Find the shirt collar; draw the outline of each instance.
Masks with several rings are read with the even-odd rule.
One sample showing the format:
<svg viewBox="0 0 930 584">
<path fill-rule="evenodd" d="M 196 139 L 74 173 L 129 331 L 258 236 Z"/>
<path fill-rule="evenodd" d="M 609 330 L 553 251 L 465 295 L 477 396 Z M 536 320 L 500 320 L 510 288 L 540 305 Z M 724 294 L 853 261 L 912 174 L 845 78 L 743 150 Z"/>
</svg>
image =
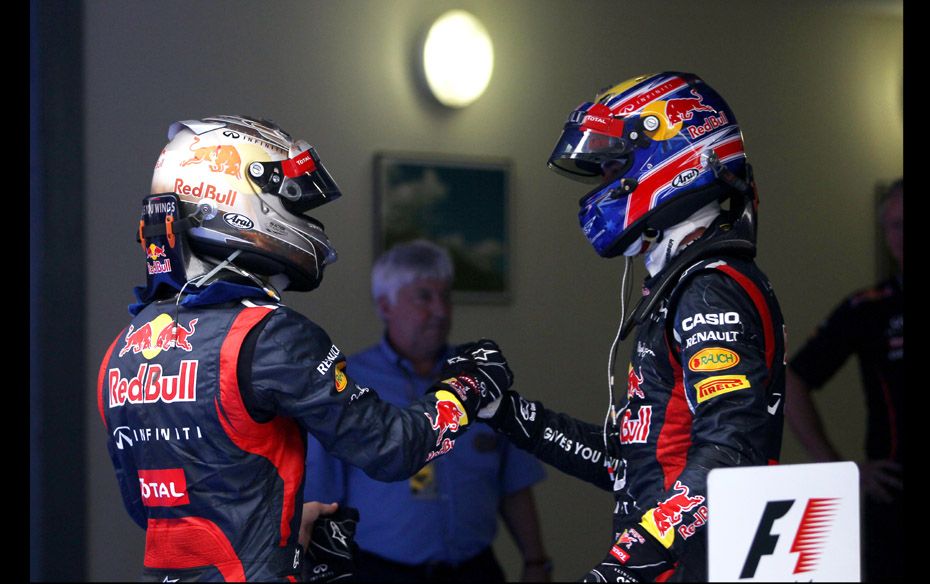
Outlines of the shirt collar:
<svg viewBox="0 0 930 584">
<path fill-rule="evenodd" d="M 397 352 L 389 342 L 386 330 L 383 334 L 379 345 L 382 352 L 388 361 L 402 368 L 412 375 L 415 375 L 414 369 L 412 363 Z M 441 353 L 441 358 L 437 359 L 432 370 L 433 374 L 438 374 L 446 358 L 451 357 L 452 351 L 452 347 L 447 344 L 445 344 Z"/>
</svg>

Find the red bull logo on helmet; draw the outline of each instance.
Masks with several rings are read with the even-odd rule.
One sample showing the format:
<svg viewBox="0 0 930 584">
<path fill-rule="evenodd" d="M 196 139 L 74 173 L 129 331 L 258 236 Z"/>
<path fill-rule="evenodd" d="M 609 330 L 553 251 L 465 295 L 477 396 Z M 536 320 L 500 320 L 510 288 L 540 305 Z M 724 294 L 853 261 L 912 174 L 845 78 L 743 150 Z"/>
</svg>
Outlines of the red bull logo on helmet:
<svg viewBox="0 0 930 584">
<path fill-rule="evenodd" d="M 640 524 L 655 537 L 666 547 L 670 547 L 674 542 L 675 532 L 673 528 L 683 520 L 683 513 L 697 507 L 706 500 L 702 495 L 690 496 L 689 487 L 676 480 L 673 488 L 676 493 L 645 513 Z"/>
<path fill-rule="evenodd" d="M 118 355 L 122 357 L 128 353 L 136 354 L 141 353 L 145 359 L 152 359 L 163 350 L 178 349 L 189 352 L 193 349 L 189 339 L 195 334 L 195 328 L 198 318 L 191 319 L 186 327 L 176 322 L 167 314 L 162 314 L 137 329 L 131 324 L 124 338 L 125 343 Z"/>
<path fill-rule="evenodd" d="M 180 166 L 187 166 L 193 164 L 208 163 L 209 169 L 213 172 L 220 172 L 241 178 L 240 170 L 241 162 L 241 157 L 238 151 L 234 146 L 224 145 L 207 146 L 198 148 L 193 148 L 194 145 L 199 142 L 199 138 L 195 136 L 193 144 L 188 148 L 194 153 L 192 157 L 181 162 Z"/>
<path fill-rule="evenodd" d="M 710 106 L 703 104 L 703 98 L 693 87 L 691 90 L 692 98 L 684 98 L 670 99 L 665 102 L 665 114 L 670 124 L 674 125 L 692 119 L 695 111 L 700 111 L 715 112 L 716 110 Z"/>
<path fill-rule="evenodd" d="M 166 252 L 164 248 L 151 242 L 146 253 L 147 261 L 146 265 L 148 274 L 151 275 L 168 272 L 172 271 L 170 258 L 166 257 Z M 161 260 L 158 258 L 165 258 Z"/>
</svg>

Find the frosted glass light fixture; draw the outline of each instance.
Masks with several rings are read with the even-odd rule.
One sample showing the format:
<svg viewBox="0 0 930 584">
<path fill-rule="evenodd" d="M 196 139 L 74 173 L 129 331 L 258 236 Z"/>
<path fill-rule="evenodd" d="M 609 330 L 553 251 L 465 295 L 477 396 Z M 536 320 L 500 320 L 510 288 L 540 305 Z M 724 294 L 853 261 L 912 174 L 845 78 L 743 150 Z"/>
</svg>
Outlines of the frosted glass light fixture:
<svg viewBox="0 0 930 584">
<path fill-rule="evenodd" d="M 476 17 L 463 10 L 451 10 L 437 19 L 430 28 L 423 46 L 423 69 L 429 89 L 441 104 L 454 108 L 462 108 L 476 100 L 485 90 L 491 78 L 494 60 L 492 43 L 486 29 Z"/>
</svg>

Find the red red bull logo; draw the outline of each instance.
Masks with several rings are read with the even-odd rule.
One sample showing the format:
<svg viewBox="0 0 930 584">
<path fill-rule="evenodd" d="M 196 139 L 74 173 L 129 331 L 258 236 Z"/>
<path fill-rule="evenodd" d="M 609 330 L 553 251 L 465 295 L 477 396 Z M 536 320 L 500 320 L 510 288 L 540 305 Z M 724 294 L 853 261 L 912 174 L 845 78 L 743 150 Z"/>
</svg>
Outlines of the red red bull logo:
<svg viewBox="0 0 930 584">
<path fill-rule="evenodd" d="M 621 433 L 620 440 L 622 444 L 643 443 L 647 442 L 649 435 L 651 423 L 651 414 L 652 406 L 641 406 L 637 414 L 637 418 L 632 418 L 632 412 L 628 409 L 624 411 L 621 420 Z"/>
<path fill-rule="evenodd" d="M 155 469 L 147 470 L 139 469 L 138 474 L 142 503 L 149 507 L 163 507 L 185 505 L 190 503 L 186 488 L 186 477 L 183 468 L 173 469 Z"/>
<path fill-rule="evenodd" d="M 166 253 L 164 248 L 150 243 L 146 254 L 147 260 L 146 267 L 149 275 L 171 272 L 171 259 L 166 257 Z M 166 258 L 161 260 L 158 258 Z"/>
<path fill-rule="evenodd" d="M 691 94 L 695 97 L 691 98 L 670 99 L 666 102 L 665 113 L 670 125 L 674 125 L 693 118 L 693 112 L 698 111 L 716 112 L 712 107 L 703 104 L 703 97 L 691 88 Z"/>
<path fill-rule="evenodd" d="M 151 243 L 149 246 L 147 257 L 153 261 L 155 261 L 160 257 L 166 257 L 166 254 L 164 248 Z"/>
<path fill-rule="evenodd" d="M 641 384 L 643 381 L 643 376 L 637 374 L 630 363 L 628 374 L 628 399 L 632 400 L 634 396 L 645 399 L 644 393 L 641 389 Z"/>
<path fill-rule="evenodd" d="M 195 137 L 194 142 L 189 149 L 194 153 L 192 157 L 180 163 L 182 167 L 193 164 L 208 163 L 209 169 L 213 172 L 220 172 L 241 178 L 240 172 L 241 158 L 235 146 L 221 145 L 193 148 L 196 143 L 199 142 L 199 138 Z"/>
<path fill-rule="evenodd" d="M 120 350 L 119 357 L 121 357 L 131 350 L 136 353 L 152 348 L 152 328 L 151 323 L 146 323 L 137 329 L 131 323 L 124 338 L 125 342 L 125 346 Z"/>
<path fill-rule="evenodd" d="M 431 422 L 432 428 L 438 431 L 436 445 L 441 446 L 443 441 L 443 437 L 446 431 L 456 432 L 460 427 L 460 418 L 465 414 L 456 403 L 451 400 L 445 400 L 441 399 L 436 402 L 436 419 L 431 418 L 429 412 L 423 412 Z"/>
<path fill-rule="evenodd" d="M 127 404 L 142 404 L 160 402 L 168 403 L 181 402 L 191 402 L 196 400 L 196 377 L 198 365 L 198 360 L 183 360 L 177 375 L 165 375 L 161 365 L 141 363 L 134 378 L 124 378 L 118 368 L 108 369 L 109 408 L 120 407 Z"/>
<path fill-rule="evenodd" d="M 146 359 L 151 359 L 163 350 L 169 350 L 174 348 L 190 352 L 193 348 L 189 339 L 195 332 L 197 318 L 191 319 L 186 327 L 173 321 L 167 314 L 162 314 L 141 326 L 137 329 L 131 324 L 124 338 L 124 346 L 119 353 L 119 358 L 130 352 L 134 354 L 142 353 Z"/>
<path fill-rule="evenodd" d="M 676 493 L 647 512 L 643 517 L 642 525 L 668 548 L 674 541 L 674 532 L 673 528 L 683 520 L 683 513 L 696 507 L 705 501 L 704 497 L 700 495 L 690 496 L 688 485 L 684 485 L 677 480 L 673 488 Z"/>
</svg>

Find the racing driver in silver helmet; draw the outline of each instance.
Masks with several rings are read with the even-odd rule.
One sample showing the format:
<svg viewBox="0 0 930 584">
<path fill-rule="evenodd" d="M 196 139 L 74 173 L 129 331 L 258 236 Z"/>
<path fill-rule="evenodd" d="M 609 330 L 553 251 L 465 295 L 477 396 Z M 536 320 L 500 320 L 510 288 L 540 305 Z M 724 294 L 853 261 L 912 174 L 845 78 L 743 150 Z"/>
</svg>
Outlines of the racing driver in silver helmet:
<svg viewBox="0 0 930 584">
<path fill-rule="evenodd" d="M 137 302 L 130 307 L 132 318 L 106 351 L 99 371 L 97 401 L 124 507 L 146 533 L 143 581 L 295 581 L 301 578 L 303 556 L 317 515 L 338 512 L 334 505 L 303 501 L 307 431 L 335 456 L 383 481 L 407 479 L 433 458 L 449 452 L 480 409 L 510 385 L 512 376 L 495 343 L 486 340 L 461 346 L 435 387 L 403 410 L 380 399 L 374 388 L 357 386 L 346 366 L 345 356 L 323 328 L 282 303 L 280 290 L 310 291 L 317 287 L 336 253 L 323 228 L 308 212 L 340 197 L 340 191 L 312 145 L 293 138 L 270 120 L 223 115 L 174 123 L 155 166 L 150 196 L 143 199 L 141 218 L 132 230 L 145 258 L 146 285 L 136 288 Z M 321 568 L 313 572 L 333 580 L 346 576 Z"/>
</svg>

